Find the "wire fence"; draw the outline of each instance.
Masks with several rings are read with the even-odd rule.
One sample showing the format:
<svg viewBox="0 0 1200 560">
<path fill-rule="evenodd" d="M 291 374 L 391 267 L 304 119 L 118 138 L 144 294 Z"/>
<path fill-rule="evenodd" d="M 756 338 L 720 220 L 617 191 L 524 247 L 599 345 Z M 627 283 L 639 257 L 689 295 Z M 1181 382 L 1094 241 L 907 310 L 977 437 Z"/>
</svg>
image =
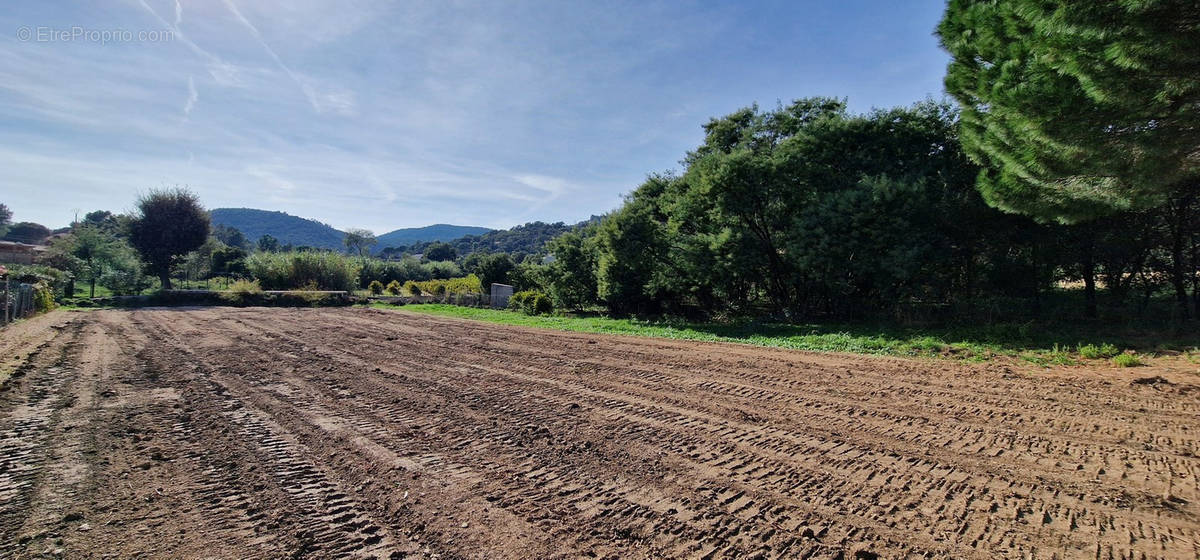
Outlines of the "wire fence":
<svg viewBox="0 0 1200 560">
<path fill-rule="evenodd" d="M 3 309 L 0 313 L 0 325 L 7 324 L 11 322 L 35 314 L 35 304 L 34 300 L 35 288 L 32 284 L 22 283 L 13 283 L 6 279 L 2 283 L 2 296 Z"/>
</svg>

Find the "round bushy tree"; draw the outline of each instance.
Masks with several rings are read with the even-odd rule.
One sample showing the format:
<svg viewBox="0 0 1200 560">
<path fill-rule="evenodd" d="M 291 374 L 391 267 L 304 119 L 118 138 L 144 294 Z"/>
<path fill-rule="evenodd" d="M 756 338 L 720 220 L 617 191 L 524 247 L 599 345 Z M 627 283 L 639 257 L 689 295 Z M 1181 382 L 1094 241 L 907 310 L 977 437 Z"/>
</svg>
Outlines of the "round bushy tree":
<svg viewBox="0 0 1200 560">
<path fill-rule="evenodd" d="M 138 199 L 135 214 L 129 225 L 130 241 L 151 273 L 159 277 L 163 289 L 171 289 L 170 276 L 171 268 L 177 259 L 203 245 L 208 238 L 210 227 L 209 214 L 200 203 L 198 197 L 186 188 L 152 190 Z"/>
</svg>

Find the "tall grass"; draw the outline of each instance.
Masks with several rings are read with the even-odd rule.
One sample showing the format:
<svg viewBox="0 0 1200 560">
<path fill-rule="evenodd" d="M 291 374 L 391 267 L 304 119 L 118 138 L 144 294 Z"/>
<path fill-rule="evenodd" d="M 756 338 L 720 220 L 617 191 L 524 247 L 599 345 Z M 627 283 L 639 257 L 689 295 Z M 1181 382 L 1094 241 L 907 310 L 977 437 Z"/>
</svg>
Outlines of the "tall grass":
<svg viewBox="0 0 1200 560">
<path fill-rule="evenodd" d="M 438 296 L 456 294 L 483 294 L 483 289 L 480 279 L 474 273 L 463 277 L 443 279 L 439 279 L 417 282 L 410 281 L 405 283 L 401 289 L 401 293 L 408 294 L 424 293 Z"/>
<path fill-rule="evenodd" d="M 386 261 L 378 259 L 367 259 L 361 262 L 361 267 L 358 274 L 358 287 L 367 289 L 373 281 L 377 281 L 386 286 L 394 281 L 403 284 L 409 281 L 416 282 L 427 281 L 433 279 L 448 279 L 462 276 L 462 272 L 459 266 L 452 261 L 436 261 L 423 263 L 412 257 L 406 257 L 399 261 Z"/>
<path fill-rule="evenodd" d="M 361 264 L 361 259 L 331 252 L 294 252 L 272 253 L 259 252 L 247 257 L 246 264 L 250 275 L 257 279 L 264 289 L 273 290 L 308 289 L 351 291 L 355 289 Z"/>
</svg>

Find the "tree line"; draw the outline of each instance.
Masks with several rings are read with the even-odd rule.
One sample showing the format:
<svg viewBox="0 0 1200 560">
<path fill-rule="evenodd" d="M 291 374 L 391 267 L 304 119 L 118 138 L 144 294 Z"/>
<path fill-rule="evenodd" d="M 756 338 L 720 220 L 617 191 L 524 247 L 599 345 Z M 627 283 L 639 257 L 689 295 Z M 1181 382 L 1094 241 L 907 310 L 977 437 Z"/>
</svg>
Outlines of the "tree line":
<svg viewBox="0 0 1200 560">
<path fill-rule="evenodd" d="M 975 186 L 982 168 L 968 157 L 960 141 L 958 111 L 945 103 L 925 102 L 909 107 L 850 114 L 843 100 L 811 97 L 766 112 L 752 106 L 705 124 L 705 142 L 685 156 L 683 171 L 653 175 L 628 196 L 623 206 L 593 226 L 557 237 L 547 248 L 555 258 L 532 275 L 559 307 L 578 308 L 600 305 L 615 314 L 768 315 L 795 320 L 903 317 L 908 313 L 964 317 L 984 312 L 1010 319 L 1035 314 L 1060 286 L 1078 284 L 1083 297 L 1082 314 L 1096 316 L 1103 285 L 1106 304 L 1113 309 L 1144 308 L 1164 287 L 1179 287 L 1196 299 L 1199 232 L 1190 218 L 1200 207 L 1182 191 L 1161 206 L 1123 211 L 1082 224 L 1043 223 L 990 207 Z M 1177 309 L 1181 318 L 1190 313 L 1183 301 Z"/>
<path fill-rule="evenodd" d="M 549 245 L 556 261 L 543 267 L 540 286 L 562 307 L 605 306 L 612 313 L 762 314 L 792 319 L 904 316 L 917 310 L 970 321 L 977 316 L 1021 318 L 1061 312 L 1052 302 L 1079 299 L 1073 310 L 1082 316 L 1142 314 L 1162 295 L 1172 300 L 1169 315 L 1179 321 L 1194 317 L 1200 301 L 1200 48 L 1200 4 L 1178 1 L 1103 3 L 951 0 L 936 33 L 952 58 L 944 84 L 958 105 L 930 102 L 854 115 L 840 99 L 808 98 L 764 112 L 754 105 L 707 123 L 704 142 L 685 156 L 681 172 L 654 174 L 598 225 L 559 237 Z"/>
</svg>

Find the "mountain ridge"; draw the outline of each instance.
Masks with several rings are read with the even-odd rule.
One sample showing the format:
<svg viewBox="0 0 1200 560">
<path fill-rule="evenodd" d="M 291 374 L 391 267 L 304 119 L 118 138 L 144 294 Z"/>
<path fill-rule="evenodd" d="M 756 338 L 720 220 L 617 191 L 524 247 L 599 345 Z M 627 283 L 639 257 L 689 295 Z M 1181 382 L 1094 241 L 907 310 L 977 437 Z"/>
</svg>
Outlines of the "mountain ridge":
<svg viewBox="0 0 1200 560">
<path fill-rule="evenodd" d="M 325 223 L 312 219 L 292 215 L 285 212 L 250 208 L 215 208 L 210 211 L 213 223 L 236 228 L 253 244 L 264 235 L 271 235 L 284 245 L 303 246 L 342 251 L 345 233 Z M 414 243 L 437 241 L 449 241 L 470 235 L 481 235 L 493 230 L 489 228 L 474 226 L 461 226 L 449 224 L 433 224 L 427 226 L 397 229 L 377 236 L 378 243 L 373 250 L 377 252 L 390 246 L 410 245 Z"/>
<path fill-rule="evenodd" d="M 494 230 L 490 228 L 475 226 L 464 226 L 440 223 L 421 227 L 397 229 L 377 236 L 376 251 L 384 248 L 402 246 L 420 242 L 439 241 L 450 241 L 470 235 L 481 235 Z"/>
</svg>

